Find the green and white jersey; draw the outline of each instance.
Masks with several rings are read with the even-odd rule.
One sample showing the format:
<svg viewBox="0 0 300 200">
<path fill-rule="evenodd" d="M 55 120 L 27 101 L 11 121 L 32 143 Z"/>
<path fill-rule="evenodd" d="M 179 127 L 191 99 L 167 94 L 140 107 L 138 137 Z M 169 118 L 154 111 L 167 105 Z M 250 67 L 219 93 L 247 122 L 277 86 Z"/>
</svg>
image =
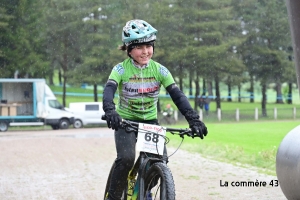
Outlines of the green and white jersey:
<svg viewBox="0 0 300 200">
<path fill-rule="evenodd" d="M 174 79 L 168 69 L 160 64 L 152 60 L 150 60 L 147 66 L 143 68 L 140 68 L 134 65 L 132 59 L 128 58 L 114 67 L 109 77 L 111 79 L 118 83 L 119 98 L 117 106 L 117 111 L 122 118 L 132 120 L 150 120 L 157 119 L 157 107 L 158 97 L 160 90 L 161 86 L 166 87 L 174 83 Z"/>
</svg>

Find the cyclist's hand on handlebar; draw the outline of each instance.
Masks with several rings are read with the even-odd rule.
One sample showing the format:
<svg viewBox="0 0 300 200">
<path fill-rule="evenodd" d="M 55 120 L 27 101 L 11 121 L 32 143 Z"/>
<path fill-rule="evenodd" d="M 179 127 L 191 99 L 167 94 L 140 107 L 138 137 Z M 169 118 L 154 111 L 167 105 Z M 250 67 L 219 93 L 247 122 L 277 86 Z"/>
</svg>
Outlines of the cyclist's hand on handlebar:
<svg viewBox="0 0 300 200">
<path fill-rule="evenodd" d="M 200 122 L 199 115 L 193 110 L 189 110 L 185 115 L 186 118 L 189 124 L 189 126 L 192 130 L 192 133 L 198 135 L 202 140 L 208 133 L 208 132 L 207 128 L 203 122 L 201 120 Z"/>
<path fill-rule="evenodd" d="M 122 119 L 118 113 L 114 110 L 107 110 L 105 113 L 107 124 L 108 127 L 113 129 L 114 130 L 118 130 L 118 128 L 120 125 L 122 121 Z"/>
<path fill-rule="evenodd" d="M 198 121 L 194 120 L 196 121 L 192 122 L 192 126 L 190 123 L 190 128 L 191 128 L 193 133 L 198 135 L 202 140 L 207 134 L 208 133 L 207 128 L 203 122 L 198 119 Z"/>
</svg>

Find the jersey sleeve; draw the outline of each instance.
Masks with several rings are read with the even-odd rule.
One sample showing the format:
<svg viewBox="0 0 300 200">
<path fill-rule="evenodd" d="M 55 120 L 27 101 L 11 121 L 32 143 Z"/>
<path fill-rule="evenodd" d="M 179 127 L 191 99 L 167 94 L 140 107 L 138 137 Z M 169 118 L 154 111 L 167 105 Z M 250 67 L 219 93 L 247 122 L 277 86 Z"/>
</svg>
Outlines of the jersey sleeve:
<svg viewBox="0 0 300 200">
<path fill-rule="evenodd" d="M 162 65 L 159 66 L 159 71 L 162 78 L 162 81 L 161 82 L 164 87 L 165 88 L 174 83 L 175 83 L 174 79 L 172 75 L 168 69 Z"/>
<path fill-rule="evenodd" d="M 119 84 L 121 81 L 121 77 L 124 73 L 125 72 L 124 68 L 121 64 L 120 62 L 119 64 L 114 67 L 113 68 L 110 75 L 109 74 L 109 79 L 111 79 L 115 81 Z"/>
</svg>

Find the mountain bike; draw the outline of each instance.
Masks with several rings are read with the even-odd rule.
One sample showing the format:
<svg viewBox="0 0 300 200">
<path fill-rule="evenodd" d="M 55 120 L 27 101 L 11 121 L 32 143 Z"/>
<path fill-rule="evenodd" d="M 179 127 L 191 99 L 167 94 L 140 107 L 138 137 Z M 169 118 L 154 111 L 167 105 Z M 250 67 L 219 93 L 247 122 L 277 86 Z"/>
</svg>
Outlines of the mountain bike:
<svg viewBox="0 0 300 200">
<path fill-rule="evenodd" d="M 139 123 L 127 120 L 123 120 L 121 126 L 128 132 L 137 132 L 137 137 L 136 150 L 141 152 L 136 160 L 133 167 L 128 175 L 127 181 L 127 185 L 124 190 L 122 196 L 122 200 L 152 200 L 156 199 L 165 200 L 175 200 L 175 186 L 172 174 L 167 165 L 167 162 L 163 155 L 163 153 L 165 146 L 169 141 L 169 137 L 166 137 L 166 131 L 174 135 L 179 135 L 182 139 L 182 140 L 175 152 L 171 156 L 177 151 L 182 143 L 185 136 L 193 137 L 200 137 L 192 133 L 191 129 L 173 128 L 164 127 L 157 125 Z M 104 196 L 104 200 L 108 195 L 109 186 L 112 172 L 114 168 L 114 163 L 110 171 L 106 185 Z M 105 120 L 105 117 L 101 118 Z"/>
</svg>

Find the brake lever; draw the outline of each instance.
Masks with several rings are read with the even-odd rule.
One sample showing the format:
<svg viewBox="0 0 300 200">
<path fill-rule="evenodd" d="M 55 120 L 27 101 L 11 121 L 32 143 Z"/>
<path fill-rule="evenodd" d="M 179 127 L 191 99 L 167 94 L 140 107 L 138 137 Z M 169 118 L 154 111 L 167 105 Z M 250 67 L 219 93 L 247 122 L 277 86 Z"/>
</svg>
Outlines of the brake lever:
<svg viewBox="0 0 300 200">
<path fill-rule="evenodd" d="M 182 138 L 184 138 L 184 135 L 192 136 L 190 134 L 190 129 L 186 129 L 185 131 L 179 133 L 179 136 Z"/>
<path fill-rule="evenodd" d="M 134 132 L 138 131 L 138 127 L 135 126 L 131 124 L 125 120 L 122 120 L 122 124 L 121 125 L 125 130 L 127 132 Z"/>
<path fill-rule="evenodd" d="M 193 133 L 192 133 L 190 128 L 186 130 L 187 135 L 190 137 L 194 138 L 194 137 Z"/>
<path fill-rule="evenodd" d="M 136 131 L 135 130 L 134 128 L 127 126 L 126 125 L 125 130 L 127 133 L 132 132 Z"/>
</svg>

